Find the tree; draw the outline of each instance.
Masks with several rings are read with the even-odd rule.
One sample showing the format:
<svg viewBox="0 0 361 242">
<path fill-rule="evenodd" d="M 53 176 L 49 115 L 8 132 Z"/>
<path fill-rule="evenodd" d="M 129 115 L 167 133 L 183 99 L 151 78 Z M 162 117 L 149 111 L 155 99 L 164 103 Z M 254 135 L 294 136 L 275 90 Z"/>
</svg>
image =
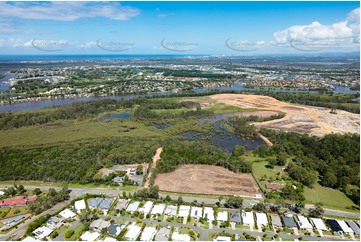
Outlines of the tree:
<svg viewBox="0 0 361 242">
<path fill-rule="evenodd" d="M 180 195 L 177 200 L 177 204 L 179 205 L 183 204 L 183 199 Z"/>
<path fill-rule="evenodd" d="M 234 148 L 233 154 L 236 156 L 241 156 L 245 154 L 246 150 L 245 146 L 243 146 L 235 145 Z"/>
<path fill-rule="evenodd" d="M 172 200 L 170 196 L 168 195 L 167 194 L 164 200 L 167 202 L 171 202 Z"/>
<path fill-rule="evenodd" d="M 64 233 L 64 237 L 68 239 L 74 234 L 74 230 L 68 230 Z"/>
<path fill-rule="evenodd" d="M 323 204 L 321 203 L 316 203 L 315 206 L 315 208 L 311 209 L 310 210 L 309 216 L 312 217 L 318 218 L 322 217 L 324 213 L 324 209 L 322 208 Z"/>
<path fill-rule="evenodd" d="M 143 174 L 143 167 L 141 164 L 137 166 L 136 170 L 136 174 L 139 175 Z"/>
<path fill-rule="evenodd" d="M 38 194 L 39 196 L 42 192 L 40 188 L 35 188 L 33 192 L 34 194 L 38 196 Z"/>
<path fill-rule="evenodd" d="M 57 195 L 57 193 L 55 189 L 53 188 L 49 188 L 48 193 L 49 196 L 53 197 Z"/>
<path fill-rule="evenodd" d="M 278 166 L 282 166 L 286 165 L 287 159 L 287 155 L 284 153 L 280 153 L 282 154 L 277 155 L 276 159 L 276 163 Z"/>
<path fill-rule="evenodd" d="M 260 212 L 267 212 L 267 209 L 264 203 L 259 203 L 255 204 L 252 208 L 254 210 Z"/>
<path fill-rule="evenodd" d="M 16 189 L 17 190 L 17 194 L 21 194 L 20 195 L 26 192 L 26 191 L 23 185 L 19 185 Z"/>
<path fill-rule="evenodd" d="M 242 207 L 243 203 L 243 199 L 240 197 L 229 197 L 225 202 L 224 206 L 230 208 L 238 208 Z"/>
</svg>

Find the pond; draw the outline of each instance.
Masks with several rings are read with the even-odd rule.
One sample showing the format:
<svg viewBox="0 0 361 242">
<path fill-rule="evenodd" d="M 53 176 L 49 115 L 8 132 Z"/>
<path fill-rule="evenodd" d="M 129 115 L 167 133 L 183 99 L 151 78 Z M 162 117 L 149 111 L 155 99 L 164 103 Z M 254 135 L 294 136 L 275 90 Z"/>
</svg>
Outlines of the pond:
<svg viewBox="0 0 361 242">
<path fill-rule="evenodd" d="M 154 124 L 153 126 L 158 129 L 161 130 L 163 130 L 167 128 L 171 127 L 171 124 Z"/>
<path fill-rule="evenodd" d="M 101 120 L 116 119 L 127 119 L 131 117 L 132 115 L 128 113 L 127 113 L 123 112 L 125 113 L 114 114 L 110 114 L 105 116 L 101 118 Z"/>
<path fill-rule="evenodd" d="M 197 141 L 203 140 L 210 144 L 214 145 L 216 147 L 220 148 L 224 151 L 233 152 L 235 146 L 237 145 L 241 146 L 245 146 L 247 150 L 254 150 L 262 144 L 267 145 L 262 139 L 258 138 L 254 139 L 250 139 L 242 138 L 238 136 L 233 132 L 228 131 L 222 128 L 221 121 L 226 117 L 232 116 L 232 114 L 213 115 L 215 116 L 212 118 L 206 118 L 199 120 L 203 124 L 207 123 L 215 122 L 214 125 L 215 129 L 220 132 L 214 132 L 207 134 L 202 133 L 193 131 L 180 133 L 179 135 L 185 138 Z"/>
</svg>

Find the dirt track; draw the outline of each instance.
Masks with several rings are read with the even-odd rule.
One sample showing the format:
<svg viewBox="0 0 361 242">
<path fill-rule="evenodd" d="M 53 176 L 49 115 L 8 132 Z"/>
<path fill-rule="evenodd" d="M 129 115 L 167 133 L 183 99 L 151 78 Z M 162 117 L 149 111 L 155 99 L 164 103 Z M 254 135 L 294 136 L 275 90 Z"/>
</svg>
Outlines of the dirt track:
<svg viewBox="0 0 361 242">
<path fill-rule="evenodd" d="M 149 186 L 149 179 L 151 176 L 154 168 L 155 170 L 157 162 L 157 161 L 161 159 L 160 156 L 161 152 L 162 154 L 163 149 L 164 148 L 160 147 L 156 150 L 156 154 L 153 157 L 152 161 L 152 165 L 146 181 L 144 185 L 145 188 L 148 188 Z"/>
<path fill-rule="evenodd" d="M 251 174 L 243 173 L 235 173 L 223 167 L 207 165 L 182 165 L 174 171 L 169 173 L 158 174 L 155 180 L 155 185 L 158 185 L 161 191 L 166 191 L 180 193 L 210 194 L 215 195 L 236 195 L 253 197 L 257 194 L 259 194 L 258 186 Z"/>
<path fill-rule="evenodd" d="M 321 136 L 331 133 L 338 133 L 342 134 L 347 133 L 360 133 L 359 129 L 360 125 L 360 119 L 359 115 L 340 110 L 337 110 L 337 114 L 331 114 L 330 109 L 326 108 L 299 105 L 282 102 L 270 97 L 258 95 L 232 94 L 216 94 L 209 97 L 214 101 L 243 108 L 253 108 L 267 110 L 280 111 L 286 114 L 285 118 L 259 123 L 255 123 L 255 125 L 286 131 L 292 131 L 302 133 L 307 133 L 312 135 Z"/>
</svg>

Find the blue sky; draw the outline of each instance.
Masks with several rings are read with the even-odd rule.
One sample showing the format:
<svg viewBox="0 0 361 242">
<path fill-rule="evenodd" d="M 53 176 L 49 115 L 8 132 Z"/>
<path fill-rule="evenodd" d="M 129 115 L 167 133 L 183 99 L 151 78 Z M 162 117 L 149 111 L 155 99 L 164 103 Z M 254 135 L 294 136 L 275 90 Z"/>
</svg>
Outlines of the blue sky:
<svg viewBox="0 0 361 242">
<path fill-rule="evenodd" d="M 252 55 L 272 53 L 305 53 L 338 51 L 358 51 L 360 38 L 359 27 L 359 2 L 346 2 L 341 2 L 0 2 L 0 54 L 201 54 Z"/>
</svg>

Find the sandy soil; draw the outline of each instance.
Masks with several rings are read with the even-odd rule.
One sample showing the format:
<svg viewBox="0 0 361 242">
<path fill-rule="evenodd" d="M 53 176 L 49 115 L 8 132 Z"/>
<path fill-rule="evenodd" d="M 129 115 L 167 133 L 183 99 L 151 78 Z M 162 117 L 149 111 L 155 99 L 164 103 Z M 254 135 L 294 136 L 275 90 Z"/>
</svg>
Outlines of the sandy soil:
<svg viewBox="0 0 361 242">
<path fill-rule="evenodd" d="M 160 147 L 156 150 L 156 154 L 153 156 L 152 165 L 146 181 L 144 185 L 145 188 L 148 188 L 149 186 L 149 179 L 151 176 L 154 168 L 155 170 L 157 162 L 157 161 L 161 159 L 160 156 L 161 152 L 162 154 L 163 149 L 164 148 Z"/>
<path fill-rule="evenodd" d="M 166 191 L 180 193 L 210 194 L 215 195 L 236 195 L 253 197 L 257 194 L 260 194 L 257 184 L 251 174 L 243 173 L 234 173 L 223 167 L 207 165 L 182 165 L 174 171 L 169 173 L 158 174 L 155 180 L 155 185 L 158 185 L 161 191 Z"/>
<path fill-rule="evenodd" d="M 214 101 L 243 108 L 252 108 L 284 112 L 286 115 L 284 118 L 260 123 L 255 123 L 255 125 L 286 131 L 292 131 L 302 133 L 307 133 L 312 135 L 321 136 L 331 133 L 338 133 L 342 134 L 347 133 L 360 133 L 359 129 L 360 125 L 360 117 L 359 115 L 340 110 L 337 110 L 337 114 L 331 114 L 330 109 L 326 108 L 299 105 L 282 102 L 270 97 L 258 95 L 232 94 L 218 94 L 210 96 L 211 100 Z"/>
</svg>

